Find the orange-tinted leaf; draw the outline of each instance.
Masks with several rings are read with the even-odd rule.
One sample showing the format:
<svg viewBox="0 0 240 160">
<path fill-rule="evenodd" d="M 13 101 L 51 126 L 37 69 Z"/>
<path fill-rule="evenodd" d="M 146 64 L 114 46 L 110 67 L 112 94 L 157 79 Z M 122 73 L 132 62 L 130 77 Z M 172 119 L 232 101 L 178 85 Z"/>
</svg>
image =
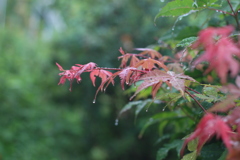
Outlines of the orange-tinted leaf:
<svg viewBox="0 0 240 160">
<path fill-rule="evenodd" d="M 147 54 L 153 59 L 157 58 L 158 59 L 162 57 L 162 56 L 158 51 L 148 48 L 136 48 L 136 50 L 140 51 L 144 51 L 138 54 L 146 55 Z"/>
<path fill-rule="evenodd" d="M 96 76 L 100 77 L 102 79 L 102 83 L 106 81 L 108 77 L 112 76 L 112 73 L 108 71 L 100 69 L 101 70 L 97 69 L 93 70 L 90 74 L 90 78 L 93 84 L 94 87 L 95 85 Z M 114 81 L 110 81 L 113 83 L 114 85 Z"/>
<path fill-rule="evenodd" d="M 154 65 L 157 65 L 162 68 L 166 71 L 168 71 L 168 70 L 167 66 L 162 63 L 162 62 L 149 58 L 148 59 L 144 59 L 138 62 L 134 67 L 137 68 L 141 66 L 144 70 L 149 70 L 149 71 L 157 67 Z"/>
</svg>

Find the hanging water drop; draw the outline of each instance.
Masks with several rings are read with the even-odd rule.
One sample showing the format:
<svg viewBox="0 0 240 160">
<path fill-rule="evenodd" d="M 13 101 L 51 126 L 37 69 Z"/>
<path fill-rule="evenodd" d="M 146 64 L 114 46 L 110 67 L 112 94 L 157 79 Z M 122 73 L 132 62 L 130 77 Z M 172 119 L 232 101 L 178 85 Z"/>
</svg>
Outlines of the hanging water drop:
<svg viewBox="0 0 240 160">
<path fill-rule="evenodd" d="M 146 109 L 146 112 L 148 112 L 148 109 Z"/>
<path fill-rule="evenodd" d="M 94 104 L 96 101 L 96 99 L 94 99 L 93 102 Z"/>
<path fill-rule="evenodd" d="M 119 120 L 117 118 L 115 121 L 115 126 L 119 126 L 118 125 Z"/>
<path fill-rule="evenodd" d="M 162 111 L 165 111 L 165 108 L 163 108 Z"/>
</svg>

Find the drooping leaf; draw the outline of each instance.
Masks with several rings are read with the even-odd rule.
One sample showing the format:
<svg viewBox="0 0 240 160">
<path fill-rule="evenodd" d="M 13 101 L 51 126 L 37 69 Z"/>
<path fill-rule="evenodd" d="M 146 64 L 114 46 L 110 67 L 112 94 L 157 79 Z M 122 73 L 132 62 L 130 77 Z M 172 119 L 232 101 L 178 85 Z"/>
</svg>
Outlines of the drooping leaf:
<svg viewBox="0 0 240 160">
<path fill-rule="evenodd" d="M 102 83 L 104 83 L 107 79 L 107 78 L 112 76 L 112 73 L 108 71 L 100 69 L 96 69 L 92 71 L 91 70 L 90 77 L 90 78 L 93 84 L 94 87 L 95 85 L 96 76 L 100 77 L 102 79 Z M 114 82 L 111 78 L 111 81 L 114 85 Z"/>
<path fill-rule="evenodd" d="M 161 148 L 159 149 L 157 153 L 157 158 L 155 159 L 159 160 L 162 160 L 167 157 L 168 153 L 171 149 L 175 149 L 181 147 L 183 142 L 181 141 L 183 140 L 175 140 L 170 143 L 166 144 Z"/>
<path fill-rule="evenodd" d="M 162 141 L 167 139 L 170 138 L 170 134 L 165 134 L 159 138 L 158 139 L 155 144 L 161 143 Z"/>
<path fill-rule="evenodd" d="M 149 99 L 145 99 L 147 100 L 142 100 L 130 102 L 124 106 L 120 112 L 119 111 L 118 118 L 125 112 L 131 109 L 136 106 L 135 115 L 135 119 L 136 119 L 141 110 L 149 103 L 153 102 L 153 100 Z"/>
<path fill-rule="evenodd" d="M 120 77 L 121 81 L 121 86 L 124 91 L 124 83 L 129 84 L 130 82 L 130 77 L 133 73 L 135 69 L 136 71 L 136 68 L 132 67 L 127 67 L 125 68 L 121 71 L 118 72 L 118 76 Z"/>
<path fill-rule="evenodd" d="M 141 138 L 148 127 L 159 122 L 161 123 L 165 121 L 171 122 L 176 121 L 176 122 L 180 120 L 179 119 L 187 118 L 181 115 L 178 114 L 180 113 L 170 112 L 161 112 L 155 115 L 150 118 L 149 119 L 144 126 L 140 132 L 139 137 Z"/>
<path fill-rule="evenodd" d="M 84 65 L 80 64 L 76 64 L 76 66 L 72 66 L 70 70 L 64 70 L 57 62 L 56 64 L 61 72 L 62 70 L 63 72 L 58 74 L 63 77 L 60 78 L 60 80 L 58 84 L 64 84 L 66 80 L 66 79 L 70 81 L 70 86 L 69 90 L 71 91 L 71 88 L 73 80 L 76 79 L 78 83 L 79 81 L 80 83 L 81 79 L 80 75 L 84 72 L 90 72 L 97 66 L 96 63 L 90 62 Z"/>
</svg>

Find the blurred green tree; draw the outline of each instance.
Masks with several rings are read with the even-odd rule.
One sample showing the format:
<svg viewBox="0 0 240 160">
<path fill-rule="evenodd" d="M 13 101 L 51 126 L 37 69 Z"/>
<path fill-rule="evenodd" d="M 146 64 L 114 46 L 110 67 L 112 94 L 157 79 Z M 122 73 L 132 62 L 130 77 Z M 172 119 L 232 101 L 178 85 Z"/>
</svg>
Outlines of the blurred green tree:
<svg viewBox="0 0 240 160">
<path fill-rule="evenodd" d="M 20 1 L 0 0 L 1 25 L 0 30 L 0 71 L 1 75 L 0 114 L 0 151 L 1 159 L 11 160 L 46 159 L 52 160 L 59 159 L 65 160 L 70 159 L 89 159 L 93 160 L 112 159 L 154 159 L 156 152 L 148 147 L 156 138 L 147 135 L 139 141 L 137 137 L 141 125 L 133 127 L 133 119 L 127 114 L 123 117 L 119 126 L 115 127 L 114 122 L 120 110 L 128 99 L 119 93 L 118 88 L 109 88 L 106 94 L 99 96 L 97 105 L 91 103 L 95 90 L 89 82 L 75 88 L 72 92 L 68 92 L 65 86 L 59 88 L 57 84 L 58 80 L 56 62 L 57 61 L 65 66 L 69 66 L 75 63 L 85 63 L 91 60 L 103 66 L 116 67 L 115 55 L 120 55 L 118 49 L 122 46 L 129 51 L 136 47 L 144 47 L 157 41 L 160 34 L 168 28 L 168 19 L 162 23 L 157 23 L 158 27 L 154 26 L 154 18 L 161 4 L 157 1 L 115 1 L 105 0 L 101 1 L 85 0 L 80 1 L 76 0 L 69 1 L 61 0 L 24 0 Z"/>
</svg>

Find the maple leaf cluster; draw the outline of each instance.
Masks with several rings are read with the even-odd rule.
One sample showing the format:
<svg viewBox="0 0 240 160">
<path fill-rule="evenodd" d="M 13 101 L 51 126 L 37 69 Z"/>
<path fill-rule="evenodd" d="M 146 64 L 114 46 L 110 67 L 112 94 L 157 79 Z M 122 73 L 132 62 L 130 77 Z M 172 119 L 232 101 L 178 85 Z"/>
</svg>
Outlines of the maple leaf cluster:
<svg viewBox="0 0 240 160">
<path fill-rule="evenodd" d="M 134 84 L 139 81 L 142 81 L 141 85 L 137 89 L 134 95 L 130 99 L 134 98 L 140 91 L 149 87 L 152 87 L 152 97 L 154 98 L 157 92 L 162 85 L 163 82 L 167 84 L 170 88 L 173 87 L 181 92 L 182 96 L 184 94 L 185 86 L 185 80 L 189 80 L 195 82 L 194 79 L 182 73 L 177 74 L 174 72 L 169 70 L 167 66 L 163 63 L 169 58 L 167 56 L 163 56 L 158 52 L 152 49 L 146 48 L 139 48 L 135 49 L 142 52 L 138 54 L 126 53 L 120 47 L 119 51 L 123 55 L 118 58 L 121 59 L 121 64 L 119 69 L 111 68 L 105 68 L 97 67 L 96 63 L 91 62 L 84 65 L 80 64 L 76 64 L 76 66 L 72 66 L 70 70 L 64 70 L 57 62 L 56 64 L 61 72 L 63 73 L 59 73 L 60 76 L 62 76 L 58 84 L 64 84 L 66 80 L 70 80 L 70 91 L 71 89 L 73 80 L 76 79 L 78 83 L 81 81 L 81 74 L 85 72 L 90 72 L 90 79 L 95 87 L 95 83 L 96 77 L 99 77 L 103 80 L 97 90 L 96 95 L 100 91 L 105 91 L 109 84 L 114 84 L 114 79 L 118 76 L 120 77 L 122 89 L 124 90 L 124 85 L 130 85 Z M 117 70 L 117 72 L 113 73 L 106 70 L 108 69 L 113 70 Z"/>
<path fill-rule="evenodd" d="M 234 58 L 236 57 L 240 58 L 240 49 L 238 45 L 229 37 L 232 32 L 234 31 L 234 27 L 230 26 L 227 26 L 218 28 L 211 27 L 207 28 L 199 32 L 198 40 L 192 45 L 192 48 L 196 48 L 200 46 L 202 46 L 205 52 L 197 59 L 195 60 L 193 64 L 195 65 L 203 61 L 205 61 L 209 62 L 209 66 L 207 70 L 204 72 L 207 73 L 211 71 L 211 70 L 215 70 L 219 76 L 221 80 L 222 83 L 226 83 L 226 80 L 228 72 L 230 72 L 232 77 L 236 76 L 238 74 L 239 70 L 239 62 Z"/>
<path fill-rule="evenodd" d="M 121 61 L 120 68 L 106 68 L 98 67 L 96 63 L 91 62 L 83 65 L 81 64 L 77 64 L 68 70 L 64 70 L 57 62 L 56 64 L 61 72 L 59 74 L 61 77 L 58 84 L 64 84 L 68 79 L 70 82 L 70 91 L 74 78 L 79 83 L 81 80 L 81 73 L 90 72 L 90 79 L 95 87 L 96 76 L 102 79 L 101 83 L 96 92 L 94 102 L 99 91 L 105 91 L 109 84 L 114 84 L 114 79 L 119 76 L 122 89 L 125 90 L 125 85 L 129 86 L 141 82 L 134 94 L 130 99 L 131 101 L 139 92 L 151 86 L 151 94 L 154 99 L 164 82 L 169 88 L 174 88 L 180 92 L 182 96 L 186 93 L 197 102 L 202 109 L 206 113 L 200 121 L 195 130 L 185 141 L 182 148 L 181 153 L 183 155 L 186 145 L 192 140 L 198 138 L 197 152 L 198 154 L 205 143 L 215 136 L 222 139 L 222 140 L 229 152 L 228 155 L 228 160 L 233 160 L 237 157 L 240 157 L 240 108 L 237 106 L 235 101 L 240 98 L 240 77 L 236 77 L 236 85 L 230 84 L 225 86 L 220 89 L 222 92 L 226 92 L 227 98 L 215 104 L 209 109 L 206 111 L 196 99 L 186 89 L 186 81 L 196 82 L 193 78 L 184 74 L 182 69 L 176 69 L 180 72 L 173 72 L 174 68 L 180 68 L 179 64 L 171 63 L 166 65 L 168 59 L 171 59 L 167 56 L 164 56 L 157 51 L 147 48 L 137 48 L 138 54 L 126 53 L 121 47 L 119 51 L 122 55 L 117 58 Z M 239 70 L 239 65 L 238 58 L 240 58 L 240 49 L 237 43 L 229 37 L 234 29 L 232 26 L 224 26 L 226 27 L 216 28 L 210 27 L 200 31 L 198 39 L 192 46 L 193 49 L 202 47 L 204 52 L 193 62 L 194 66 L 204 61 L 209 62 L 209 65 L 205 73 L 215 70 L 220 78 L 222 83 L 225 83 L 229 72 L 232 77 L 238 76 Z M 225 116 L 218 116 L 218 112 L 230 113 Z M 107 70 L 115 71 L 114 73 Z"/>
</svg>

